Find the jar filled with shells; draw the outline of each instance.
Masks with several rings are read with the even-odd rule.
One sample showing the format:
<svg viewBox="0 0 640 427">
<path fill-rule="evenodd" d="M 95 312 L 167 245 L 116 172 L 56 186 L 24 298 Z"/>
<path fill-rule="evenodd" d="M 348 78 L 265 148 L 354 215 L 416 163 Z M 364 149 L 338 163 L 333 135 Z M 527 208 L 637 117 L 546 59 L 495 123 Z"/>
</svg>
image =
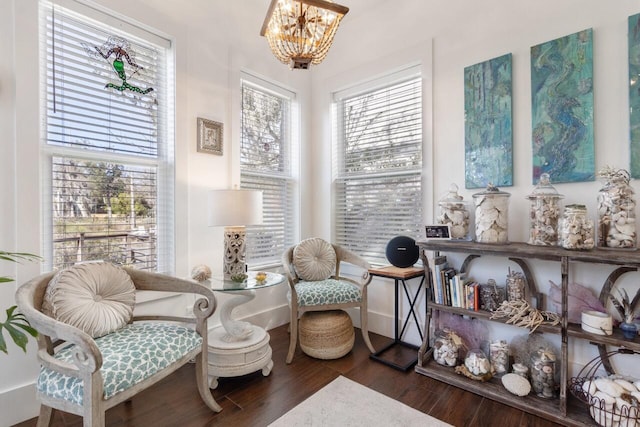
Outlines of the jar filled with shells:
<svg viewBox="0 0 640 427">
<path fill-rule="evenodd" d="M 483 243 L 506 243 L 508 240 L 508 213 L 510 193 L 501 191 L 496 187 L 489 183 L 486 190 L 473 195 L 475 210 L 475 241 Z"/>
<path fill-rule="evenodd" d="M 556 382 L 555 376 L 556 364 L 556 355 L 549 350 L 541 348 L 531 356 L 531 360 L 530 379 L 533 391 L 539 396 L 546 398 L 551 398 L 555 396 Z"/>
<path fill-rule="evenodd" d="M 490 359 L 493 372 L 498 376 L 508 373 L 509 369 L 509 348 L 508 344 L 506 340 L 497 340 L 490 343 Z"/>
<path fill-rule="evenodd" d="M 491 373 L 491 364 L 489 360 L 483 351 L 478 349 L 471 349 L 467 354 L 464 361 L 464 364 L 468 371 L 475 376 L 480 377 Z"/>
<path fill-rule="evenodd" d="M 516 271 L 509 270 L 506 281 L 506 291 L 507 301 L 516 301 L 523 300 L 526 298 L 525 291 L 526 293 L 527 283 L 524 274 Z"/>
<path fill-rule="evenodd" d="M 454 367 L 458 364 L 459 354 L 459 350 L 462 346 L 462 339 L 454 332 L 446 328 L 436 332 L 433 349 L 434 360 L 441 365 L 450 367 Z"/>
<path fill-rule="evenodd" d="M 634 189 L 629 185 L 630 177 L 629 172 L 623 169 L 614 169 L 610 167 L 606 167 L 597 173 L 604 181 L 604 185 L 599 192 L 597 202 L 598 211 L 597 238 L 597 246 L 609 248 L 636 248 L 636 222 Z"/>
<path fill-rule="evenodd" d="M 464 197 L 458 194 L 458 185 L 452 184 L 448 192 L 438 203 L 440 211 L 437 220 L 438 224 L 449 225 L 451 230 L 451 238 L 458 239 L 470 240 L 470 213 L 468 203 L 462 199 Z"/>
<path fill-rule="evenodd" d="M 594 232 L 594 227 L 593 220 L 588 218 L 586 206 L 578 204 L 567 205 L 564 209 L 563 216 L 560 222 L 560 230 L 559 234 L 560 240 L 560 245 L 566 249 L 577 250 L 585 250 L 592 249 L 595 243 Z"/>
<path fill-rule="evenodd" d="M 559 203 L 563 196 L 559 194 L 551 184 L 549 174 L 543 172 L 538 183 L 531 194 L 527 197 L 530 202 L 530 234 L 528 243 L 533 245 L 548 246 L 556 246 L 558 243 L 558 223 L 561 212 Z"/>
<path fill-rule="evenodd" d="M 487 283 L 480 285 L 480 305 L 481 310 L 490 311 L 495 311 L 502 303 L 505 299 L 504 293 L 504 288 L 498 286 L 494 279 L 488 279 Z"/>
</svg>

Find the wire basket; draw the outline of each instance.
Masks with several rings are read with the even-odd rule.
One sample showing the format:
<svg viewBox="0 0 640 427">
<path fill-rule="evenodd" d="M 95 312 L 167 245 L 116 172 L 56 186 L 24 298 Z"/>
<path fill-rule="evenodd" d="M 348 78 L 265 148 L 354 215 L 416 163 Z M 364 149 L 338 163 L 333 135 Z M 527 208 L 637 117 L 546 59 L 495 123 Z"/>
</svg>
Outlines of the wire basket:
<svg viewBox="0 0 640 427">
<path fill-rule="evenodd" d="M 569 387 L 570 393 L 589 407 L 589 414 L 598 425 L 605 427 L 634 427 L 640 424 L 640 400 L 631 393 L 640 395 L 640 390 L 633 391 L 627 390 L 618 398 L 602 390 L 597 389 L 595 380 L 602 379 L 624 379 L 628 383 L 634 382 L 620 375 L 598 376 L 597 373 L 603 371 L 603 361 L 601 357 L 596 357 L 586 364 L 576 377 L 570 378 Z M 640 354 L 631 350 L 620 348 L 620 349 L 606 353 L 607 358 L 621 354 Z"/>
</svg>

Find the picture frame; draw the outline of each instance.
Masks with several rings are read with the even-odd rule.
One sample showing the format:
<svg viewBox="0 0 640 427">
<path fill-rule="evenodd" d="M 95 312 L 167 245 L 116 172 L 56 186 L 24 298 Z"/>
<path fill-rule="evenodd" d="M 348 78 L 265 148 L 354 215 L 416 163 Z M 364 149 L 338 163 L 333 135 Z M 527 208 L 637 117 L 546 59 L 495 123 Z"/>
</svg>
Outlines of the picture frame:
<svg viewBox="0 0 640 427">
<path fill-rule="evenodd" d="M 425 232 L 427 240 L 451 240 L 451 232 L 450 225 L 438 224 L 432 225 L 425 225 Z"/>
<path fill-rule="evenodd" d="M 198 135 L 197 142 L 197 151 L 200 152 L 218 155 L 223 155 L 223 124 L 215 121 L 202 118 L 197 118 L 197 131 Z"/>
</svg>

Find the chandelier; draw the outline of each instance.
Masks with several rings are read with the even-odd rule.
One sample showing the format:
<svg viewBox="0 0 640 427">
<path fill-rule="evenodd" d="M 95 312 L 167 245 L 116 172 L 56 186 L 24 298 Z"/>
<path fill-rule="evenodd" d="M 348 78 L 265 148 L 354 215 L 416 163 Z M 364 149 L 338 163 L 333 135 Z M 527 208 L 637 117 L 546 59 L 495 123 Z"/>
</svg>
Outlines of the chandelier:
<svg viewBox="0 0 640 427">
<path fill-rule="evenodd" d="M 282 62 L 294 69 L 308 69 L 311 64 L 317 65 L 323 61 L 327 54 L 341 20 L 348 11 L 348 8 L 329 1 L 321 0 L 272 0 L 261 30 L 261 35 L 266 37 L 273 54 Z"/>
</svg>

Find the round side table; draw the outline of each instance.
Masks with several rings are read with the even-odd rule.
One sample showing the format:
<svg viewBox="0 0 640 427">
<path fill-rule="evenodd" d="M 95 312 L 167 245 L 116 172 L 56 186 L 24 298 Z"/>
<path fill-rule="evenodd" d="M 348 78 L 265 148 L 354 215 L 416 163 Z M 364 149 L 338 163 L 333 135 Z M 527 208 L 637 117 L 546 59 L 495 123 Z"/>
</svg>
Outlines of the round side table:
<svg viewBox="0 0 640 427">
<path fill-rule="evenodd" d="M 267 279 L 259 282 L 255 280 L 256 272 L 249 271 L 247 279 L 242 282 L 235 282 L 230 280 L 214 279 L 210 280 L 212 290 L 234 295 L 222 303 L 220 307 L 220 316 L 222 325 L 210 330 L 207 337 L 208 341 L 208 373 L 210 388 L 215 389 L 218 385 L 218 378 L 239 376 L 262 370 L 263 376 L 268 376 L 273 366 L 272 355 L 272 350 L 269 344 L 270 336 L 264 329 L 251 323 L 232 319 L 231 315 L 234 308 L 255 298 L 255 290 L 277 285 L 285 282 L 284 276 L 276 273 L 267 273 Z"/>
</svg>

